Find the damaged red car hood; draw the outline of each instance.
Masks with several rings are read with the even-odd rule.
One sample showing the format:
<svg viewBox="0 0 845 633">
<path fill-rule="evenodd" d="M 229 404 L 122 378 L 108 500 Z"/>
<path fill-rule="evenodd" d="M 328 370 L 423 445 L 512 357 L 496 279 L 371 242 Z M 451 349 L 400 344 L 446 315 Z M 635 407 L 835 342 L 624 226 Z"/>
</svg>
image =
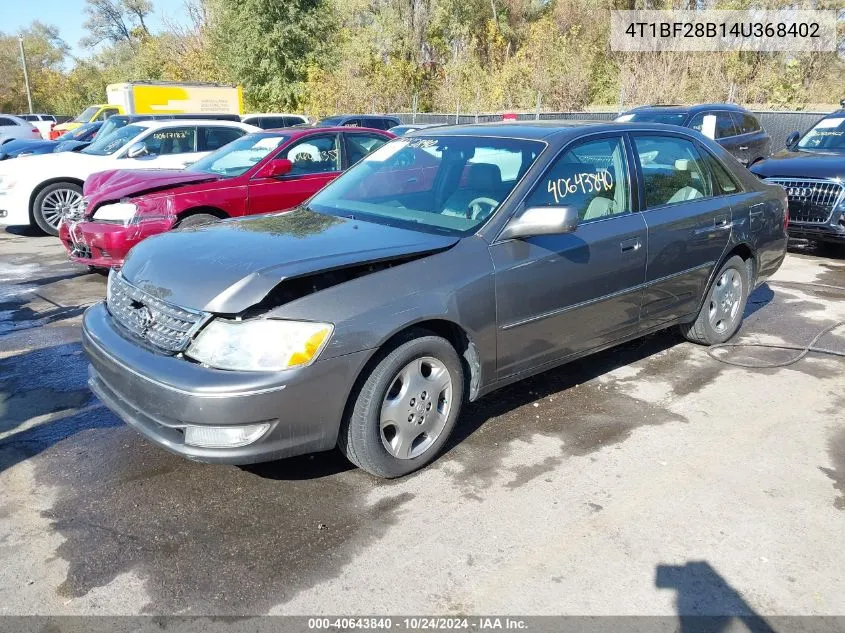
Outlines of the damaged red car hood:
<svg viewBox="0 0 845 633">
<path fill-rule="evenodd" d="M 213 174 L 180 170 L 109 170 L 91 175 L 85 182 L 83 192 L 88 199 L 87 209 L 90 214 L 102 204 L 157 191 L 161 191 L 178 186 L 220 180 L 220 176 Z"/>
</svg>

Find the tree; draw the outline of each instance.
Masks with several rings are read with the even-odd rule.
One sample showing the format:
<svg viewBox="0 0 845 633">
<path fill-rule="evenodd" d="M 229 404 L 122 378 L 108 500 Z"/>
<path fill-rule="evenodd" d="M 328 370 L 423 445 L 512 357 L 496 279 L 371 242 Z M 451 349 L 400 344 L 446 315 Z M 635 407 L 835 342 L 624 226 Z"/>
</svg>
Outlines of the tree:
<svg viewBox="0 0 845 633">
<path fill-rule="evenodd" d="M 336 31 L 332 9 L 326 0 L 221 0 L 216 25 L 215 41 L 220 61 L 233 79 L 243 85 L 248 102 L 258 109 L 296 109 L 303 100 L 308 66 L 322 63 Z"/>
<path fill-rule="evenodd" d="M 63 65 L 69 50 L 68 45 L 60 38 L 56 27 L 36 21 L 19 33 L 24 40 L 27 58 L 27 67 L 33 94 L 33 104 L 36 109 L 43 109 L 48 105 L 51 95 L 47 86 L 53 84 L 57 77 L 63 76 Z M 0 111 L 8 112 L 13 111 L 22 112 L 27 109 L 25 86 L 21 61 L 18 35 L 5 35 L 0 32 Z"/>
<path fill-rule="evenodd" d="M 113 43 L 126 42 L 133 45 L 140 39 L 150 35 L 145 20 L 152 12 L 153 8 L 150 0 L 86 0 L 85 11 L 88 17 L 83 26 L 90 34 L 81 40 L 83 45 L 93 48 L 103 43 Z"/>
</svg>

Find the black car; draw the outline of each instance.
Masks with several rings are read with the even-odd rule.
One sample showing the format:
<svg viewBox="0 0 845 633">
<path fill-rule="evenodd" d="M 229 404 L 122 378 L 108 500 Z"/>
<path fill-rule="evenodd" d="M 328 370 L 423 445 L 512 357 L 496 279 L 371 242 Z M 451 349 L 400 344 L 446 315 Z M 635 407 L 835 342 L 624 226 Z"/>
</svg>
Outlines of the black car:
<svg viewBox="0 0 845 633">
<path fill-rule="evenodd" d="M 322 119 L 315 124 L 316 127 L 337 127 L 341 126 L 362 127 L 374 129 L 387 130 L 401 124 L 401 120 L 396 117 L 376 115 L 338 115 Z"/>
<path fill-rule="evenodd" d="M 700 104 L 691 106 L 671 105 L 652 105 L 635 108 L 619 116 L 616 121 L 644 122 L 677 125 L 696 130 L 720 144 L 744 165 L 749 166 L 770 156 L 772 143 L 771 138 L 751 112 L 734 104 Z"/>
<path fill-rule="evenodd" d="M 21 156 L 36 155 L 67 151 L 77 151 L 89 145 L 97 134 L 103 124 L 102 122 L 93 122 L 70 131 L 55 140 L 16 140 L 4 144 L 0 150 L 0 161 Z"/>
<path fill-rule="evenodd" d="M 796 131 L 787 138 L 787 149 L 750 168 L 753 173 L 769 182 L 783 186 L 789 198 L 790 236 L 804 238 L 829 243 L 837 243 L 845 247 L 845 108 L 824 117 L 802 136 Z"/>
</svg>

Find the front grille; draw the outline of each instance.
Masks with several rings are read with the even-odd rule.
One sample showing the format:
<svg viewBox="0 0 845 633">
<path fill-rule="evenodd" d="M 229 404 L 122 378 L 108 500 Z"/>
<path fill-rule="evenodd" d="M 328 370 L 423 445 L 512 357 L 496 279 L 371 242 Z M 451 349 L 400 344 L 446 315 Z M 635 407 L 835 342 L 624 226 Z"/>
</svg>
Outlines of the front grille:
<svg viewBox="0 0 845 633">
<path fill-rule="evenodd" d="M 812 179 L 769 178 L 765 181 L 782 186 L 786 190 L 789 203 L 789 222 L 821 224 L 829 222 L 834 208 L 842 199 L 845 194 L 845 185 L 830 180 Z"/>
<path fill-rule="evenodd" d="M 80 258 L 89 259 L 93 258 L 92 252 L 90 247 L 84 244 L 80 243 L 72 242 L 71 249 L 71 256 Z"/>
<path fill-rule="evenodd" d="M 127 282 L 120 273 L 112 272 L 109 277 L 109 289 L 107 303 L 109 311 L 116 320 L 134 335 L 167 352 L 176 353 L 186 349 L 192 337 L 212 315 L 178 307 L 161 300 Z"/>
</svg>

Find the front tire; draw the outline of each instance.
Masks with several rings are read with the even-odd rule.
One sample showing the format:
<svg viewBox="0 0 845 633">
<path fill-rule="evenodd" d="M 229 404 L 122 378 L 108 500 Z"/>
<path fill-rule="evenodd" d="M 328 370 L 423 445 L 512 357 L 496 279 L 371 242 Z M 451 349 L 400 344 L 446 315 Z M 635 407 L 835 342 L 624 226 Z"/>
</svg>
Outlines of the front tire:
<svg viewBox="0 0 845 633">
<path fill-rule="evenodd" d="M 444 338 L 419 331 L 384 355 L 371 370 L 356 393 L 341 428 L 338 446 L 352 463 L 373 475 L 384 478 L 399 477 L 420 469 L 436 457 L 450 436 L 460 412 L 464 391 L 464 375 L 462 363 L 454 347 Z"/>
<path fill-rule="evenodd" d="M 44 232 L 57 237 L 59 224 L 66 215 L 83 201 L 82 187 L 74 183 L 66 182 L 58 182 L 43 188 L 35 198 L 32 211 L 36 225 Z"/>
<path fill-rule="evenodd" d="M 696 320 L 691 323 L 681 325 L 681 332 L 689 341 L 705 345 L 712 345 L 726 342 L 737 332 L 741 324 L 750 288 L 749 267 L 740 256 L 732 256 L 722 266 L 717 273 L 710 287 Z"/>
</svg>

